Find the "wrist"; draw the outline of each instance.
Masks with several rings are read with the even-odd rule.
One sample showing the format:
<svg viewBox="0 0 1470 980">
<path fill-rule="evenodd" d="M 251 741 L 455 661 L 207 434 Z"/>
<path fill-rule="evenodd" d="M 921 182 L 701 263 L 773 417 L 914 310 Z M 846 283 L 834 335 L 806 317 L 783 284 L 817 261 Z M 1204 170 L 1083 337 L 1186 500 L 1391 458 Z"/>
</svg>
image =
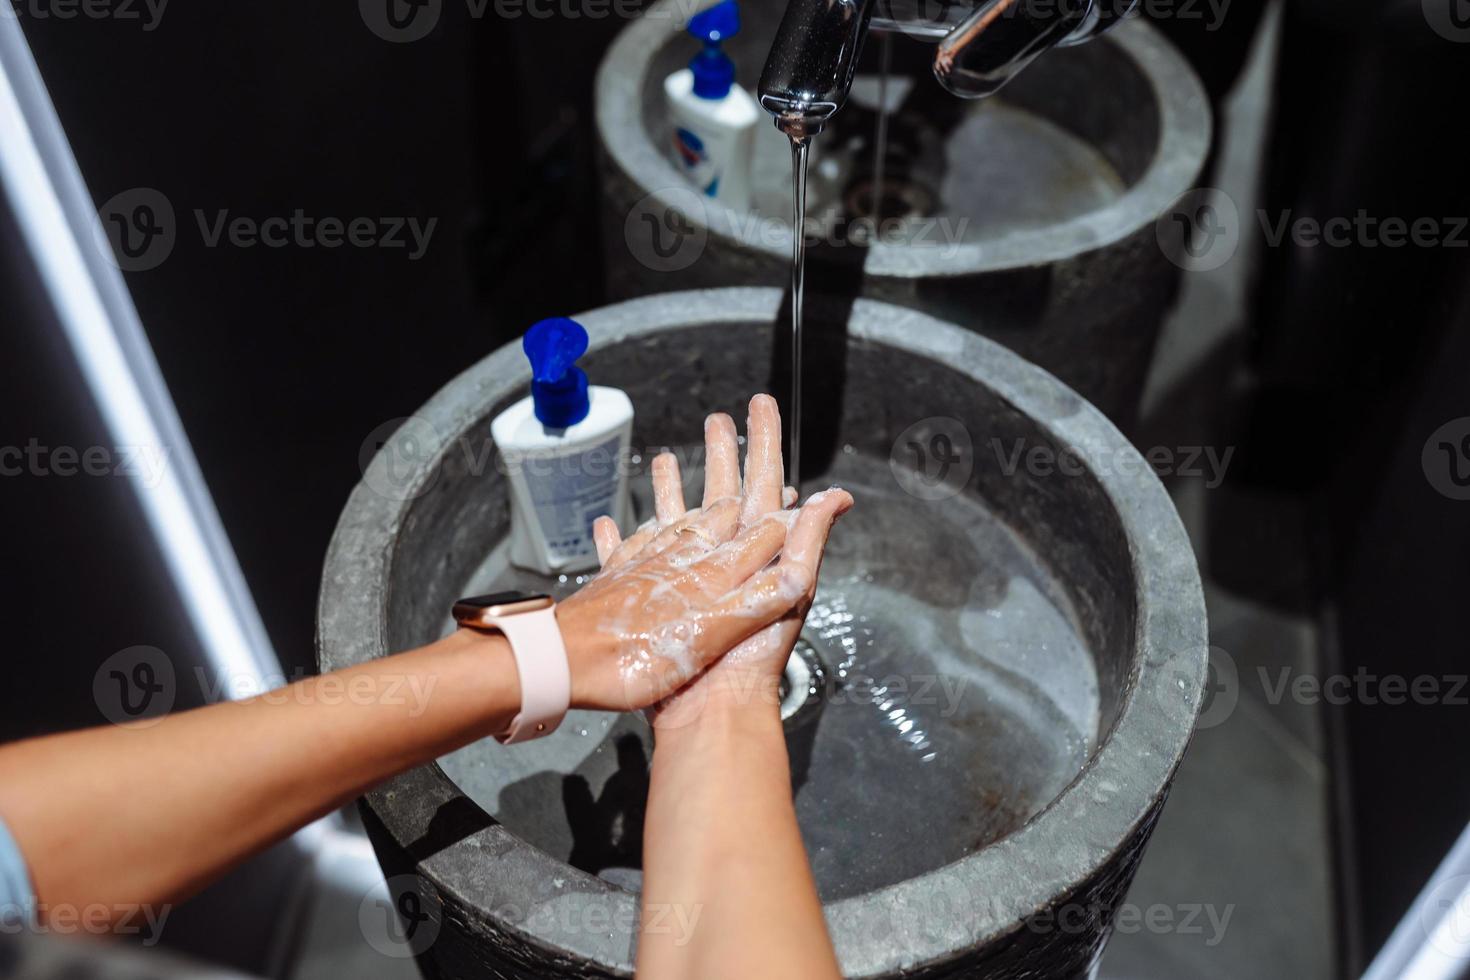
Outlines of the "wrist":
<svg viewBox="0 0 1470 980">
<path fill-rule="evenodd" d="M 612 664 L 615 660 L 615 651 L 601 644 L 602 637 L 597 630 L 587 627 L 578 604 L 580 593 L 556 605 L 555 611 L 557 624 L 566 653 L 570 678 L 570 707 L 605 711 L 606 692 L 602 690 L 607 684 L 599 682 L 602 672 L 595 669 L 595 665 Z"/>
<path fill-rule="evenodd" d="M 773 678 L 767 683 L 764 678 L 741 684 L 730 683 L 727 679 L 706 677 L 678 696 L 676 700 L 662 707 L 653 722 L 656 749 L 667 746 L 677 750 L 680 746 L 729 738 L 746 741 L 774 736 L 784 741 L 784 733 L 780 717 L 779 680 Z"/>
<path fill-rule="evenodd" d="M 462 627 L 439 642 L 444 649 L 472 660 L 470 676 L 484 679 L 487 695 L 484 700 L 486 735 L 495 735 L 503 731 L 520 711 L 522 700 L 522 692 L 518 667 L 508 639 L 498 631 L 480 630 Z"/>
</svg>

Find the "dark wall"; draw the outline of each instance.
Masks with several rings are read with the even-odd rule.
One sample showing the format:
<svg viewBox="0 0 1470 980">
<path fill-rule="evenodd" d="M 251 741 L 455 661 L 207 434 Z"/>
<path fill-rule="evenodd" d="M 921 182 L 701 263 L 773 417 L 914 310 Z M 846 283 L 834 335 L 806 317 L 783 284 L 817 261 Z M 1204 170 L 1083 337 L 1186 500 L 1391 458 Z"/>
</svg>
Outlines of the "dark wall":
<svg viewBox="0 0 1470 980">
<path fill-rule="evenodd" d="M 1470 746 L 1470 690 L 1444 698 L 1470 670 L 1470 649 L 1462 609 L 1470 587 L 1470 502 L 1441 493 L 1449 460 L 1436 445 L 1425 462 L 1425 445 L 1444 424 L 1470 417 L 1470 227 L 1470 188 L 1452 119 L 1470 79 L 1470 29 L 1452 19 L 1454 1 L 1387 5 L 1369 0 L 1286 0 L 1267 133 L 1262 210 L 1267 220 L 1431 219 L 1450 242 L 1434 246 L 1384 245 L 1376 228 L 1345 246 L 1283 244 L 1263 249 L 1249 322 L 1251 391 L 1231 485 L 1306 506 L 1309 545 L 1256 514 L 1247 524 L 1218 513 L 1209 549 L 1214 577 L 1264 603 L 1316 618 L 1325 626 L 1324 671 L 1355 679 L 1349 702 L 1326 709 L 1338 790 L 1345 963 L 1361 966 L 1377 951 L 1470 818 L 1470 790 L 1461 762 Z M 1236 82 L 1264 4 L 1237 1 L 1216 25 L 1207 17 L 1160 16 L 1155 23 L 1188 56 L 1218 103 Z M 1434 679 L 1442 696 L 1435 704 L 1384 704 L 1380 682 L 1390 676 Z M 1261 236 L 1260 215 L 1243 212 L 1244 234 Z M 1372 678 L 1359 696 L 1356 677 Z M 1470 475 L 1470 454 L 1457 462 Z"/>
<path fill-rule="evenodd" d="M 1463 763 L 1470 750 L 1470 642 L 1466 629 L 1465 601 L 1470 594 L 1470 500 L 1450 498 L 1439 490 L 1450 471 L 1436 439 L 1426 468 L 1422 452 L 1440 427 L 1456 419 L 1466 420 L 1463 431 L 1470 429 L 1470 297 L 1461 296 L 1457 306 L 1443 311 L 1454 327 L 1429 354 L 1407 405 L 1383 427 L 1374 426 L 1343 460 L 1332 519 L 1338 532 L 1332 571 L 1341 668 L 1345 673 L 1436 679 L 1438 686 L 1432 704 L 1356 698 L 1342 710 L 1365 948 L 1369 954 L 1379 948 L 1470 819 L 1470 786 Z M 1454 439 L 1459 474 L 1470 474 L 1470 459 Z M 1470 282 L 1470 261 L 1458 273 L 1459 284 Z"/>
<path fill-rule="evenodd" d="M 360 447 L 392 420 L 409 414 L 458 371 L 540 317 L 597 305 L 601 278 L 590 220 L 591 73 L 619 22 L 496 16 L 493 6 L 446 1 L 420 10 L 434 25 L 422 39 L 394 43 L 375 4 L 168 4 L 151 28 L 146 6 L 134 5 L 142 19 L 37 16 L 22 5 L 20 17 L 94 198 L 105 214 L 131 216 L 137 187 L 159 190 L 173 209 L 171 252 L 147 252 L 126 279 L 274 643 L 288 667 L 308 667 L 320 563 L 339 510 L 359 476 Z M 375 240 L 408 217 L 431 229 L 421 257 L 408 227 L 396 235 L 406 246 L 326 247 L 307 230 L 307 245 L 232 244 L 228 230 L 211 245 L 219 221 L 292 219 L 299 208 L 304 219 L 371 220 Z M 382 0 L 401 14 L 413 9 L 395 0 Z"/>
<path fill-rule="evenodd" d="M 471 201 L 466 40 L 462 30 L 407 45 L 389 45 L 366 30 L 354 6 L 169 5 L 154 31 L 116 20 L 24 20 L 26 32 L 97 204 L 133 188 L 155 188 L 174 207 L 173 250 L 154 267 L 127 274 L 129 285 L 194 448 L 280 654 L 292 666 L 310 663 L 310 616 L 319 564 L 338 506 L 357 479 L 356 447 L 380 422 L 408 413 L 463 356 L 489 346 L 472 315 L 462 242 Z M 439 219 L 423 258 L 411 262 L 404 249 L 209 246 L 195 211 L 256 219 L 292 215 L 297 208 L 314 217 Z"/>
<path fill-rule="evenodd" d="M 1337 4 L 1307 0 L 1286 5 L 1266 173 L 1266 214 L 1303 219 L 1433 220 L 1439 244 L 1388 243 L 1377 228 L 1354 233 L 1346 247 L 1284 245 L 1266 250 L 1253 322 L 1254 364 L 1262 383 L 1237 471 L 1247 479 L 1294 492 L 1313 503 L 1320 546 L 1313 604 L 1331 623 L 1328 671 L 1353 676 L 1435 678 L 1444 694 L 1470 667 L 1463 610 L 1470 583 L 1470 502 L 1446 494 L 1446 457 L 1421 453 L 1439 426 L 1470 415 L 1470 193 L 1457 140 L 1446 132 L 1452 100 L 1470 84 L 1466 46 L 1436 32 L 1427 19 L 1432 5 Z M 1355 694 L 1332 718 L 1350 801 L 1342 814 L 1348 835 L 1344 872 L 1352 877 L 1359 903 L 1347 911 L 1362 927 L 1362 951 L 1373 955 L 1470 818 L 1470 790 L 1462 761 L 1470 747 L 1470 708 L 1453 703 L 1387 705 L 1374 681 L 1366 697 Z"/>
<path fill-rule="evenodd" d="M 133 645 L 155 646 L 190 662 L 198 658 L 198 647 L 128 478 L 114 473 L 121 460 L 88 393 L 68 343 L 36 287 L 36 274 L 4 197 L 0 195 L 0 445 L 6 448 L 0 480 L 0 514 L 4 514 L 4 586 L 0 601 L 5 627 L 6 691 L 0 716 L 0 741 L 106 722 L 93 697 L 93 677 L 108 656 Z M 56 455 L 63 447 L 79 454 L 94 446 L 108 451 L 104 474 L 82 475 L 79 460 Z"/>
<path fill-rule="evenodd" d="M 0 514 L 4 514 L 4 589 L 0 591 L 0 616 L 5 624 L 6 694 L 0 704 L 0 742 L 116 721 L 119 694 L 109 684 L 110 657 L 134 647 L 153 647 L 168 659 L 167 696 L 177 710 L 203 704 L 204 688 L 192 680 L 204 657 L 128 477 L 117 471 L 135 464 L 109 435 L 66 339 L 40 292 L 35 271 L 4 196 L 0 197 L 0 445 L 5 452 L 0 480 Z M 283 848 L 274 848 L 229 875 L 170 916 L 164 943 L 248 970 L 261 971 L 281 922 L 274 913 L 301 873 L 300 863 Z M 78 457 L 91 451 L 104 454 L 84 471 Z M 93 686 L 101 676 L 102 694 Z"/>
<path fill-rule="evenodd" d="M 596 306 L 601 276 L 591 224 L 591 84 L 598 57 L 620 22 L 474 16 L 475 5 L 445 1 L 433 29 L 419 40 L 394 44 L 372 31 L 373 4 L 167 4 L 151 30 L 143 3 L 130 5 L 143 19 L 38 16 L 49 4 L 21 4 L 16 11 L 103 218 L 121 217 L 139 256 L 124 274 L 190 440 L 275 646 L 288 670 L 312 668 L 315 603 L 322 559 L 341 507 L 360 474 L 360 454 L 468 364 L 517 334 L 533 318 Z M 0 740 L 104 722 L 91 688 L 100 664 L 117 651 L 140 644 L 163 649 L 186 680 L 201 652 L 126 478 L 26 473 L 0 478 L 0 511 L 6 518 L 7 696 L 0 711 Z M 0 212 L 0 447 L 114 447 L 58 326 L 35 294 L 36 279 L 10 216 Z M 166 942 L 259 972 L 282 924 L 276 912 L 300 869 L 279 849 L 264 855 L 189 904 L 171 920 Z M 299 208 L 304 219 L 370 219 L 376 240 L 395 218 L 435 222 L 421 257 L 404 247 L 287 244 L 281 247 L 208 239 L 220 219 L 292 219 Z M 138 220 L 139 188 L 159 191 L 174 214 Z M 198 704 L 200 691 L 181 681 L 176 707 Z"/>
</svg>

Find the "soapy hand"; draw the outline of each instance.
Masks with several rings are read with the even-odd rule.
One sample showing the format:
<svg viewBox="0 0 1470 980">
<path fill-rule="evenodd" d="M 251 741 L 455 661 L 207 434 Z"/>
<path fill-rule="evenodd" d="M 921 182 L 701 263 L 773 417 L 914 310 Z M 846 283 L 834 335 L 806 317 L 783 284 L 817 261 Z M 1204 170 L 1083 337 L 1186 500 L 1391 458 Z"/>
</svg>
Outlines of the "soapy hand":
<svg viewBox="0 0 1470 980">
<path fill-rule="evenodd" d="M 659 703 L 650 716 L 655 729 L 664 730 L 681 727 L 701 717 L 713 703 L 738 707 L 763 706 L 775 713 L 779 708 L 779 682 L 813 601 L 825 547 L 833 522 L 853 506 L 852 495 L 835 487 L 813 495 L 799 511 L 790 510 L 798 499 L 796 491 L 788 486 L 782 494 L 773 491 L 780 481 L 753 490 L 747 481 L 742 526 L 778 519 L 792 527 L 782 551 L 781 565 L 799 569 L 808 589 L 793 607 L 771 624 L 747 638 L 690 683 Z M 707 487 L 738 479 L 732 455 L 710 452 L 706 475 Z M 680 493 L 676 471 L 665 492 L 676 498 Z M 775 473 L 782 470 L 777 440 Z M 656 490 L 660 475 L 655 471 Z"/>
<path fill-rule="evenodd" d="M 610 518 L 600 518 L 594 529 L 603 570 L 589 585 L 556 607 L 572 667 L 572 703 L 577 707 L 625 711 L 654 705 L 697 678 L 733 649 L 741 655 L 737 669 L 778 676 L 813 596 L 823 547 L 832 523 L 853 504 L 850 495 L 837 489 L 816 495 L 800 510 L 782 506 L 796 501 L 794 491 L 783 489 L 780 416 L 774 398 L 759 394 L 750 403 L 745 481 L 742 488 L 735 425 L 727 415 L 711 415 L 706 422 L 707 470 L 703 506 L 691 512 L 684 509 L 682 481 L 675 456 L 665 453 L 653 462 L 656 518 L 624 541 Z"/>
</svg>

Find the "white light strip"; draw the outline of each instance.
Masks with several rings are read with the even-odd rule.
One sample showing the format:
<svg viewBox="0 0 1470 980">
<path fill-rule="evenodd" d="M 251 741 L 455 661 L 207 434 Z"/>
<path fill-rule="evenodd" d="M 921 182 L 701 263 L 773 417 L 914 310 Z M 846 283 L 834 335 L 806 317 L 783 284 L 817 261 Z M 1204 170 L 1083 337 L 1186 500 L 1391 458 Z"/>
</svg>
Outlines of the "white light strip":
<svg viewBox="0 0 1470 980">
<path fill-rule="evenodd" d="M 199 470 L 118 269 L 100 255 L 101 225 L 16 19 L 0 16 L 0 178 L 53 306 L 116 446 L 168 454 L 156 481 L 136 472 L 130 479 L 223 694 L 258 693 L 263 680 L 280 677 L 281 670 Z M 73 210 L 70 221 L 62 199 L 68 189 Z M 50 150 L 49 171 L 41 146 Z M 78 234 L 95 236 L 92 241 L 78 241 Z"/>
<path fill-rule="evenodd" d="M 1470 826 L 1467 826 L 1364 974 L 1364 980 L 1458 980 L 1470 976 Z"/>
</svg>

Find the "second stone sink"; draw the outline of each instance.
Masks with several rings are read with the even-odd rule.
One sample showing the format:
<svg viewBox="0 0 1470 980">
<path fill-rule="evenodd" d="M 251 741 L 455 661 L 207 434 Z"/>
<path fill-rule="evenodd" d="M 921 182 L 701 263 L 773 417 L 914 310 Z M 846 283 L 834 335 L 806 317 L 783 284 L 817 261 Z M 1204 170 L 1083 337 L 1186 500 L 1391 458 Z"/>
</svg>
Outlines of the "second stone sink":
<svg viewBox="0 0 1470 980">
<path fill-rule="evenodd" d="M 967 103 L 943 91 L 928 73 L 934 47 L 903 35 L 890 36 L 892 69 L 882 84 L 875 50 L 886 38 L 872 34 L 850 98 L 812 145 L 807 227 L 809 292 L 876 298 L 922 310 L 995 339 L 1055 374 L 1125 427 L 1133 420 L 1156 338 L 1179 271 L 1156 242 L 1155 223 L 1197 179 L 1210 144 L 1210 109 L 1202 85 L 1183 59 L 1152 27 L 1136 20 L 1084 45 L 1049 51 L 992 99 Z M 623 29 L 601 66 L 595 86 L 604 251 L 609 291 L 620 298 L 678 289 L 747 285 L 784 288 L 790 277 L 791 162 L 786 138 L 765 122 L 757 125 L 753 206 L 738 212 L 696 193 L 669 161 L 673 128 L 663 94 L 663 79 L 690 59 L 695 45 L 683 32 L 689 8 L 679 0 L 662 0 Z M 741 32 L 727 46 L 741 83 L 755 86 L 786 0 L 744 0 Z M 878 234 L 872 234 L 875 132 L 879 105 L 890 109 Z"/>
</svg>

